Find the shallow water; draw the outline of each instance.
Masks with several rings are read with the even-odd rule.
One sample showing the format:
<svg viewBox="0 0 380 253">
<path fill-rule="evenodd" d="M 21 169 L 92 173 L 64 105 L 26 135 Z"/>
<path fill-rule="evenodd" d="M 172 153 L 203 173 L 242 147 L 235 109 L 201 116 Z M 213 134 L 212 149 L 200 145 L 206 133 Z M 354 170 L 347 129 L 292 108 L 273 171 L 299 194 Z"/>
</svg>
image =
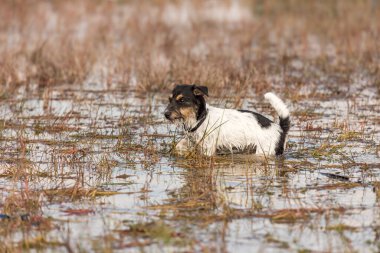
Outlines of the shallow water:
<svg viewBox="0 0 380 253">
<path fill-rule="evenodd" d="M 40 249 L 55 252 L 70 249 L 101 252 L 110 249 L 121 252 L 125 250 L 154 252 L 203 251 L 255 252 L 322 251 L 347 251 L 376 252 L 380 250 L 379 238 L 380 234 L 380 165 L 379 150 L 380 130 L 379 126 L 380 102 L 376 91 L 369 88 L 360 88 L 342 97 L 329 94 L 320 100 L 303 99 L 297 102 L 286 101 L 293 115 L 288 147 L 284 159 L 266 159 L 242 155 L 195 159 L 171 156 L 169 151 L 173 141 L 180 139 L 180 132 L 162 118 L 167 94 L 157 94 L 146 97 L 120 89 L 76 89 L 61 87 L 42 93 L 37 90 L 20 91 L 12 98 L 3 99 L 0 103 L 0 206 L 6 207 L 14 194 L 37 195 L 42 208 L 34 209 L 22 207 L 7 215 L 15 217 L 23 213 L 48 219 L 53 225 L 44 230 L 37 225 L 25 230 L 1 231 L 0 236 L 7 245 L 17 248 L 21 241 L 26 249 L 35 247 L 24 243 L 42 236 L 45 240 Z M 244 109 L 253 109 L 273 116 L 273 110 L 259 97 L 252 95 L 242 102 Z M 92 190 L 92 194 L 62 193 L 62 189 Z M 226 99 L 215 98 L 210 100 L 211 105 L 229 105 Z"/>
</svg>

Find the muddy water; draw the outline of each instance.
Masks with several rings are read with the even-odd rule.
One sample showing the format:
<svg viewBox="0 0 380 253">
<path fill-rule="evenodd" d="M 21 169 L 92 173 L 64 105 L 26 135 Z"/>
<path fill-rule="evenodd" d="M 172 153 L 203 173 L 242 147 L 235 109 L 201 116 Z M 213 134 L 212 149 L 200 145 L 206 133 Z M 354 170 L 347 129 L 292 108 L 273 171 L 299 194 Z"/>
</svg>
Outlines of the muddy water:
<svg viewBox="0 0 380 253">
<path fill-rule="evenodd" d="M 13 217 L 26 213 L 47 219 L 51 224 L 47 230 L 35 225 L 26 231 L 16 230 L 0 233 L 1 240 L 17 251 L 31 249 L 34 245 L 25 246 L 25 241 L 31 242 L 43 237 L 45 241 L 38 246 L 44 251 L 65 252 L 69 249 L 100 252 L 108 250 L 120 251 L 175 252 L 181 251 L 278 252 L 298 251 L 375 252 L 380 250 L 380 187 L 379 128 L 380 102 L 375 89 L 369 88 L 358 89 L 354 95 L 340 96 L 326 95 L 319 100 L 305 98 L 296 102 L 287 100 L 293 115 L 288 147 L 284 159 L 259 159 L 253 156 L 224 156 L 211 159 L 193 159 L 172 156 L 169 152 L 173 142 L 180 138 L 181 132 L 163 120 L 162 114 L 166 101 L 166 94 L 157 94 L 146 97 L 119 89 L 90 89 L 57 88 L 42 92 L 37 90 L 27 91 L 20 90 L 14 97 L 4 98 L 0 103 L 0 208 Z M 36 210 L 25 206 L 5 210 L 13 195 L 26 193 L 37 197 L 41 207 Z M 243 99 L 243 109 L 255 109 L 268 115 L 274 113 L 257 95 Z M 232 99 L 211 99 L 213 105 L 224 105 Z"/>
</svg>

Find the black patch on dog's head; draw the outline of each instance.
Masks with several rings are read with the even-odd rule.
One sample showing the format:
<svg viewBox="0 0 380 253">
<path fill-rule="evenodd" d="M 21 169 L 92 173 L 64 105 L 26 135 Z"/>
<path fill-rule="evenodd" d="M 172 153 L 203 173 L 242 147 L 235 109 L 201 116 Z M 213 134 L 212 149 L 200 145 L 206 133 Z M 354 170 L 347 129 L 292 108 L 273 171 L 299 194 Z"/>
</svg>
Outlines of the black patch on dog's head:
<svg viewBox="0 0 380 253">
<path fill-rule="evenodd" d="M 165 117 L 170 120 L 182 119 L 186 120 L 186 117 L 191 117 L 194 113 L 197 120 L 203 117 L 206 112 L 206 104 L 204 96 L 208 96 L 208 89 L 206 86 L 190 85 L 184 84 L 180 84 L 175 87 L 172 92 L 172 95 L 169 99 L 169 104 L 165 111 Z"/>
<path fill-rule="evenodd" d="M 199 98 L 204 96 L 204 95 L 208 96 L 208 88 L 205 86 L 194 85 L 182 84 L 178 84 L 180 85 L 176 85 L 172 92 L 173 97 L 175 97 L 181 94 L 185 97 L 190 98 L 198 97 Z"/>
<path fill-rule="evenodd" d="M 253 114 L 253 115 L 256 119 L 259 125 L 263 128 L 269 128 L 273 122 L 274 121 L 272 121 L 264 116 L 258 113 L 247 110 L 237 110 L 244 113 L 249 113 Z"/>
</svg>

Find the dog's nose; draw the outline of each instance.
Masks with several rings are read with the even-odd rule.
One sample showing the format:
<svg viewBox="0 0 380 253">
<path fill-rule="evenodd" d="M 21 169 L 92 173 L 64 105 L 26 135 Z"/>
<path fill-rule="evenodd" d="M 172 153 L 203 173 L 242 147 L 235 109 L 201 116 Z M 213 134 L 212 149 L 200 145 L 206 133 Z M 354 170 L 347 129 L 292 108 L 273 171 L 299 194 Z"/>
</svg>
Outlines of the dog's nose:
<svg viewBox="0 0 380 253">
<path fill-rule="evenodd" d="M 164 115 L 166 118 L 166 119 L 170 119 L 170 112 L 167 110 L 165 110 Z"/>
</svg>

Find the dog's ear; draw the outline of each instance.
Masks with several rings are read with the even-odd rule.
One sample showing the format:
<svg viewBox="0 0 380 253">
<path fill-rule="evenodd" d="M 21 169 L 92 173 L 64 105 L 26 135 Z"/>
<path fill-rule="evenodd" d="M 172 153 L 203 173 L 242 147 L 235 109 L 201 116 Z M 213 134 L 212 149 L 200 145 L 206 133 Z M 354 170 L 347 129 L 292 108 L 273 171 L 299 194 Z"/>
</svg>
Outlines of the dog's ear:
<svg viewBox="0 0 380 253">
<path fill-rule="evenodd" d="M 193 85 L 193 94 L 196 96 L 204 96 L 204 95 L 208 96 L 208 88 L 205 86 L 203 86 Z"/>
</svg>

